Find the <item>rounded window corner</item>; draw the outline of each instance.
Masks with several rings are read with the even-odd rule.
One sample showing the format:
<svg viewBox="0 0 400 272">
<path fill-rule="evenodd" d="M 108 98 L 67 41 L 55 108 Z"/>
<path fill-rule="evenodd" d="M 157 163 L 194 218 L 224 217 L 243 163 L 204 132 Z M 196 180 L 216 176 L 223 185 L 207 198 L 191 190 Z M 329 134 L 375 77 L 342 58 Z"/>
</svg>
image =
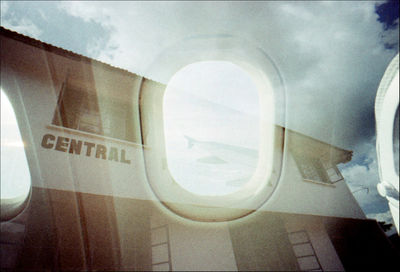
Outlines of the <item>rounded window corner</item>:
<svg viewBox="0 0 400 272">
<path fill-rule="evenodd" d="M 19 215 L 23 213 L 23 211 L 27 208 L 30 201 L 32 192 L 31 186 L 27 195 L 22 195 L 17 197 L 11 198 L 3 198 L 0 200 L 1 202 L 1 217 L 0 215 L 1 222 L 4 222 L 9 221 L 13 219 Z"/>
</svg>

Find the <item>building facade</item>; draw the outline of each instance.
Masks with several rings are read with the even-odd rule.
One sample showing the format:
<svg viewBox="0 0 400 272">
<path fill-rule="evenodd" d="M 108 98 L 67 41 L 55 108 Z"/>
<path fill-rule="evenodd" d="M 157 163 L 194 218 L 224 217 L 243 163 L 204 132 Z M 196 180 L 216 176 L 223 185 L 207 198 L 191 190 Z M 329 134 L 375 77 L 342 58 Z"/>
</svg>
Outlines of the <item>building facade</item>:
<svg viewBox="0 0 400 272">
<path fill-rule="evenodd" d="M 40 270 L 241 270 L 337 270 L 392 266 L 398 256 L 375 221 L 366 219 L 343 179 L 336 165 L 351 160 L 351 151 L 341 149 L 278 126 L 275 127 L 275 134 L 280 140 L 275 143 L 276 158 L 282 161 L 280 172 L 269 199 L 263 205 L 255 207 L 245 204 L 229 205 L 223 201 L 200 207 L 194 199 L 176 197 L 168 200 L 183 211 L 208 210 L 209 221 L 177 215 L 164 199 L 160 199 L 148 181 L 161 178 L 166 172 L 157 172 L 158 158 L 162 166 L 165 156 L 153 140 L 161 135 L 152 132 L 162 129 L 162 121 L 159 117 L 165 85 L 132 73 L 1 28 L 1 87 L 13 105 L 24 144 L 31 177 L 31 189 L 27 198 L 15 203 L 2 199 L 1 248 L 1 269 Z M 231 215 L 235 215 L 233 220 L 222 220 Z M 157 145 L 163 143 L 163 138 L 158 138 Z M 223 216 L 213 217 L 216 212 Z"/>
</svg>

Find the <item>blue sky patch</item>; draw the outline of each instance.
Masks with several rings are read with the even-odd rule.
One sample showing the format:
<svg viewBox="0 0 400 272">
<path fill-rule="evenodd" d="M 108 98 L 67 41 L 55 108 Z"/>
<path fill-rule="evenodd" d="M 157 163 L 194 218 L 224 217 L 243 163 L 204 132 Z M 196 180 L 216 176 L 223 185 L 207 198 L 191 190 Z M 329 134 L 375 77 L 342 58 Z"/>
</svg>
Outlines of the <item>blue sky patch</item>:
<svg viewBox="0 0 400 272">
<path fill-rule="evenodd" d="M 7 2 L 9 6 L 7 12 L 2 15 L 2 23 L 7 22 L 12 25 L 18 25 L 22 22 L 31 22 L 40 30 L 39 39 L 43 41 L 89 57 L 96 58 L 101 50 L 105 48 L 110 38 L 110 34 L 111 30 L 105 28 L 101 25 L 91 20 L 87 22 L 81 18 L 72 16 L 68 14 L 58 7 L 57 3 L 51 2 Z M 93 47 L 93 50 L 88 49 Z"/>
</svg>

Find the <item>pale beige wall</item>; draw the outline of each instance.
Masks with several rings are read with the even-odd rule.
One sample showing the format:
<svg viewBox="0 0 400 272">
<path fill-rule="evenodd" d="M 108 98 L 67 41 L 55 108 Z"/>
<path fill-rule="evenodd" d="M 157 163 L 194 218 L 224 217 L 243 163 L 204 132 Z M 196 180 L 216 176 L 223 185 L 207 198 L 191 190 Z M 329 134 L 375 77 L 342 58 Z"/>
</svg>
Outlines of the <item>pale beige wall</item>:
<svg viewBox="0 0 400 272">
<path fill-rule="evenodd" d="M 296 233 L 304 231 L 306 232 L 311 245 L 308 249 L 306 244 L 302 244 L 302 248 L 297 255 L 299 256 L 308 255 L 315 255 L 308 258 L 303 258 L 303 265 L 310 265 L 312 258 L 317 259 L 318 264 L 323 271 L 344 271 L 344 268 L 326 231 L 324 225 L 323 218 L 317 217 L 306 219 L 300 216 L 285 216 L 285 227 L 288 233 Z M 301 252 L 301 250 L 306 250 L 309 252 Z"/>
<path fill-rule="evenodd" d="M 283 176 L 278 186 L 277 191 L 272 197 L 270 201 L 260 209 L 267 211 L 274 211 L 325 216 L 331 216 L 357 218 L 366 218 L 360 207 L 354 198 L 344 180 L 336 183 L 330 186 L 304 181 L 300 172 L 292 155 L 288 151 L 285 163 L 284 162 Z"/>
<path fill-rule="evenodd" d="M 167 246 L 154 250 L 155 260 L 153 255 L 153 261 L 164 261 L 168 260 L 168 249 L 170 252 L 172 271 L 237 271 L 237 268 L 228 226 L 228 223 L 196 223 L 177 217 L 166 214 L 163 215 L 158 211 L 151 216 L 151 227 L 157 231 L 152 231 L 152 243 L 167 241 L 165 231 L 167 231 L 169 239 L 169 249 Z M 161 267 L 168 268 L 167 264 L 165 264 Z M 168 226 L 165 228 L 158 228 L 161 226 Z"/>
</svg>

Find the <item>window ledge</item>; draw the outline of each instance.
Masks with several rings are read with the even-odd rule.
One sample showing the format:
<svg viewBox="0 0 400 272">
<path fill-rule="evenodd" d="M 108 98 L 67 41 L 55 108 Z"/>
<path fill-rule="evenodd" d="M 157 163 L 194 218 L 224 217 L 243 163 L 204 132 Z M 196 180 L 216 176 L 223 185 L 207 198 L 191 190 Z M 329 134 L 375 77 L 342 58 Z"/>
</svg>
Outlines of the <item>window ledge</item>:
<svg viewBox="0 0 400 272">
<path fill-rule="evenodd" d="M 65 133 L 81 136 L 87 137 L 95 139 L 110 141 L 120 144 L 125 145 L 127 145 L 138 148 L 149 149 L 149 146 L 136 143 L 123 140 L 109 137 L 91 133 L 73 129 L 55 125 L 47 125 L 46 128 L 49 129 L 53 130 L 67 132 Z"/>
<path fill-rule="evenodd" d="M 336 186 L 334 184 L 322 182 L 321 181 L 317 181 L 308 179 L 303 179 L 303 181 L 317 184 L 330 187 L 335 188 Z"/>
</svg>

